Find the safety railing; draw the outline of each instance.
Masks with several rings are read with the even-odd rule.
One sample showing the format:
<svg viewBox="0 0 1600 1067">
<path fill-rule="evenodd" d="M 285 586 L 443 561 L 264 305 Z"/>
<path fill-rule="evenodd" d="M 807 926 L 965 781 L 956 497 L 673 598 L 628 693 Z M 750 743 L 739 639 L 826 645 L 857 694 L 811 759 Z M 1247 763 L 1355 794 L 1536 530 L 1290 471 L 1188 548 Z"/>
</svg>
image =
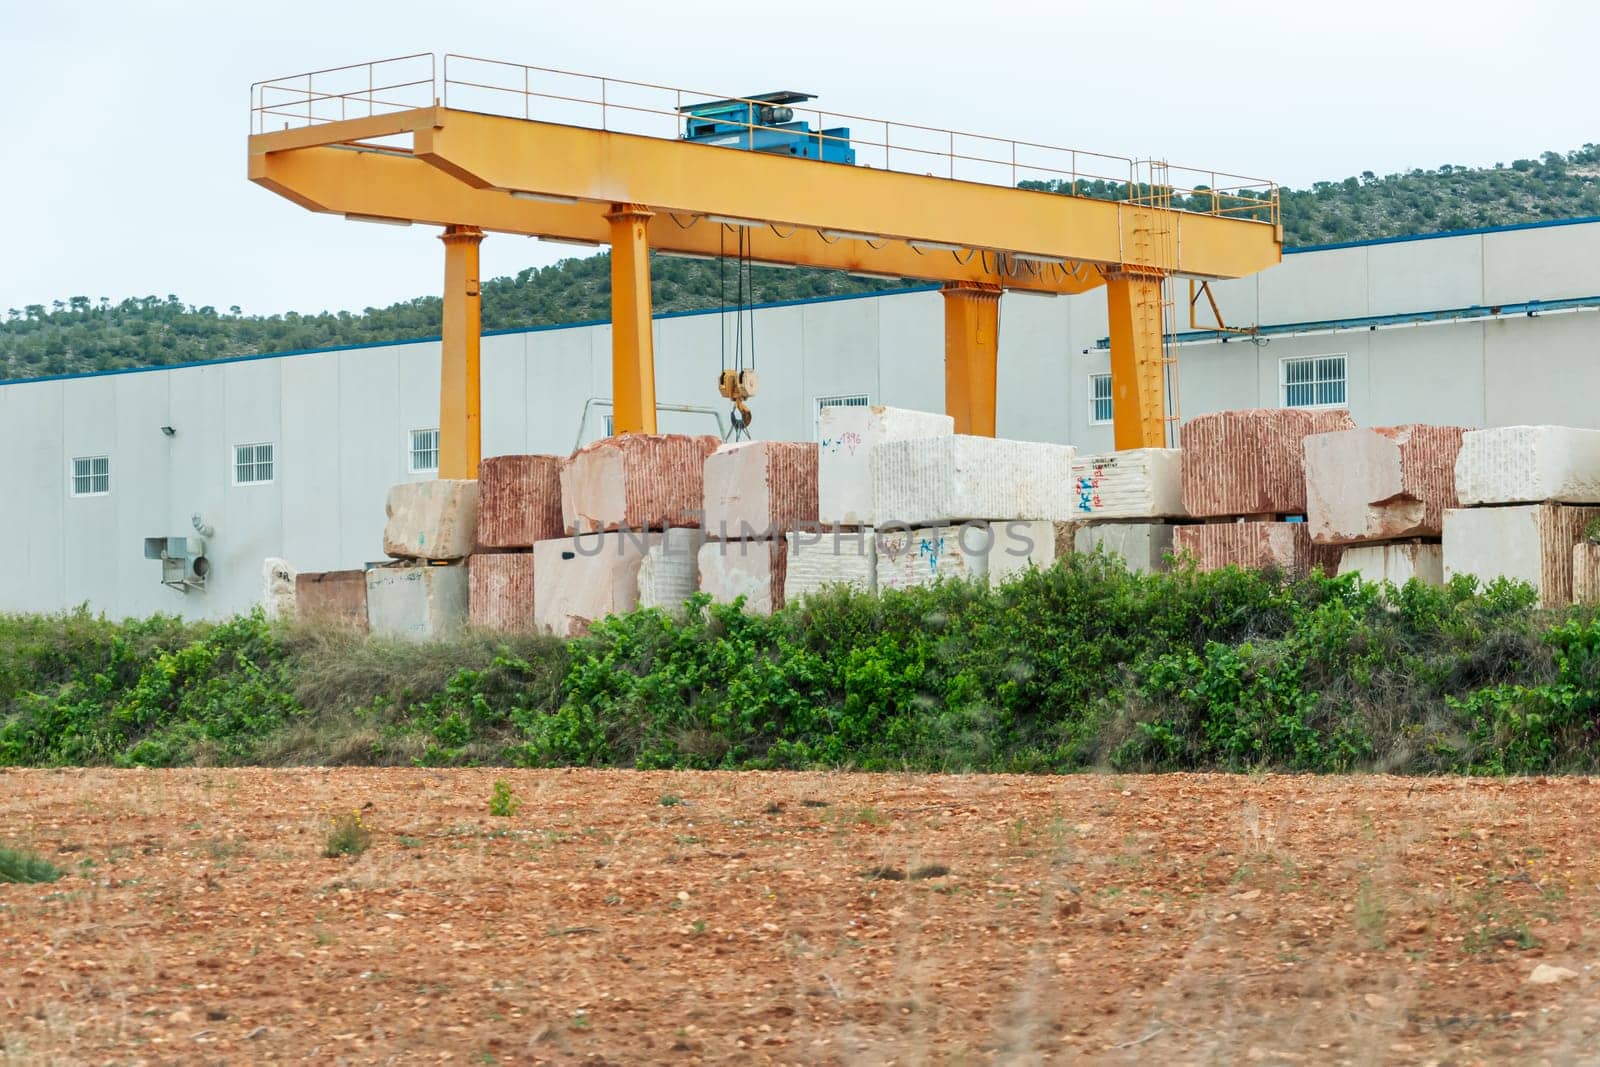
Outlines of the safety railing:
<svg viewBox="0 0 1600 1067">
<path fill-rule="evenodd" d="M 254 83 L 251 87 L 251 132 L 261 133 L 290 128 L 298 128 L 431 106 L 437 101 L 435 55 L 424 53 L 331 68 Z"/>
<path fill-rule="evenodd" d="M 716 99 L 767 107 L 771 102 L 459 54 L 445 54 L 438 80 L 432 54 L 419 54 L 265 81 L 252 86 L 252 124 L 256 133 L 285 126 L 304 126 L 440 103 L 453 109 L 672 139 L 683 135 L 686 106 Z M 830 144 L 854 151 L 857 166 L 1151 205 L 1213 215 L 1278 222 L 1279 196 L 1276 183 L 1205 168 L 1166 166 L 1115 155 L 792 105 L 792 118 L 813 124 L 805 138 L 816 143 L 818 157 Z M 795 136 L 794 127 L 772 126 L 721 116 L 718 125 L 744 131 L 743 144 L 752 150 L 760 130 Z M 1162 183 L 1151 180 L 1159 167 L 1170 177 Z"/>
</svg>

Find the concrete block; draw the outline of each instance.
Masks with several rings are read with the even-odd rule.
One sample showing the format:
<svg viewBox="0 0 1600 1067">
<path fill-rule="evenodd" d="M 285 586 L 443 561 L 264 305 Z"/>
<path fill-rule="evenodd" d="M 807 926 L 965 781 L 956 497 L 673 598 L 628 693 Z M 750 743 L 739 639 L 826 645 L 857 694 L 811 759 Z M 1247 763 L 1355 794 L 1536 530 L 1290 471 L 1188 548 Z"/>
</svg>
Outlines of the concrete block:
<svg viewBox="0 0 1600 1067">
<path fill-rule="evenodd" d="M 1192 517 L 1302 514 L 1306 507 L 1303 440 L 1309 435 L 1356 428 L 1345 409 L 1317 410 L 1278 408 L 1225 411 L 1198 415 L 1181 426 L 1180 436 L 1184 457 L 1182 474 L 1184 507 Z"/>
<path fill-rule="evenodd" d="M 819 449 L 818 470 L 818 520 L 828 526 L 869 526 L 873 524 L 874 494 L 869 458 L 873 448 L 882 442 L 950 436 L 954 431 L 952 418 L 948 415 L 880 406 L 858 407 L 828 406 L 818 414 Z"/>
<path fill-rule="evenodd" d="M 468 618 L 472 627 L 511 632 L 531 631 L 534 627 L 534 561 L 531 551 L 498 553 L 474 553 L 467 561 L 469 589 Z"/>
<path fill-rule="evenodd" d="M 433 640 L 454 636 L 467 624 L 469 599 L 467 566 L 461 562 L 445 565 L 410 564 L 372 568 L 365 572 L 369 626 L 373 634 L 418 641 Z"/>
<path fill-rule="evenodd" d="M 639 591 L 639 569 L 649 549 L 662 543 L 662 533 L 621 532 L 585 534 L 540 542 L 534 546 L 534 623 L 539 632 L 568 637 L 586 633 L 591 623 L 606 616 L 631 611 L 637 606 Z"/>
<path fill-rule="evenodd" d="M 817 532 L 797 532 L 786 535 L 788 549 L 783 592 L 784 603 L 791 604 L 801 597 L 824 589 L 842 585 L 863 592 L 876 593 L 876 565 L 875 532 L 867 528 L 853 531 Z"/>
<path fill-rule="evenodd" d="M 656 530 L 672 527 L 699 527 L 704 498 L 704 461 L 722 443 L 714 436 L 628 434 L 600 439 L 579 450 L 564 462 L 560 475 L 564 528 L 568 534 L 618 530 Z"/>
<path fill-rule="evenodd" d="M 310 572 L 297 574 L 295 580 L 296 615 L 303 621 L 324 622 L 350 626 L 363 631 L 369 628 L 366 573 L 362 569 L 330 572 Z"/>
<path fill-rule="evenodd" d="M 1085 525 L 1077 529 L 1074 548 L 1078 553 L 1092 553 L 1098 551 L 1121 558 L 1131 571 L 1139 573 L 1163 572 L 1169 570 L 1168 557 L 1174 550 L 1174 525 L 1163 523 L 1108 522 Z"/>
<path fill-rule="evenodd" d="M 1600 505 L 1600 430 L 1550 426 L 1509 426 L 1466 432 L 1455 468 L 1457 494 L 1462 505 L 1553 502 Z"/>
<path fill-rule="evenodd" d="M 1176 526 L 1173 535 L 1174 555 L 1189 555 L 1201 571 L 1210 571 L 1233 565 L 1248 569 L 1277 569 L 1295 577 L 1304 577 L 1316 568 L 1330 575 L 1336 572 L 1341 551 L 1338 547 L 1317 546 L 1311 540 L 1305 523 L 1251 521 Z"/>
<path fill-rule="evenodd" d="M 1304 439 L 1307 521 L 1313 540 L 1321 545 L 1440 536 L 1443 510 L 1457 506 L 1454 469 L 1465 429 L 1459 427 L 1407 425 L 1394 427 L 1349 430 L 1308 436 Z"/>
<path fill-rule="evenodd" d="M 1078 515 L 1086 519 L 1143 519 L 1183 517 L 1188 514 L 1182 501 L 1182 450 L 1149 448 L 1075 457 L 1072 472 Z"/>
<path fill-rule="evenodd" d="M 784 605 L 784 588 L 788 562 L 788 543 L 785 539 L 707 541 L 699 551 L 700 588 L 719 603 L 731 603 L 740 596 L 745 597 L 744 608 L 750 614 L 769 615 Z"/>
<path fill-rule="evenodd" d="M 1366 581 L 1383 581 L 1399 586 L 1414 578 L 1428 585 L 1441 586 L 1444 580 L 1443 549 L 1440 543 L 1405 542 L 1401 543 L 1351 545 L 1344 548 L 1338 568 L 1339 575 L 1357 573 Z"/>
<path fill-rule="evenodd" d="M 437 479 L 397 484 L 389 490 L 386 504 L 387 522 L 384 534 L 384 550 L 388 556 L 403 559 L 464 559 L 474 551 L 479 513 L 479 485 L 473 480 Z"/>
<path fill-rule="evenodd" d="M 1584 540 L 1573 546 L 1573 602 L 1582 605 L 1592 605 L 1600 602 L 1600 545 Z"/>
<path fill-rule="evenodd" d="M 724 445 L 705 459 L 703 525 L 709 537 L 720 539 L 774 539 L 791 530 L 818 523 L 818 445 L 808 442 L 755 441 Z"/>
<path fill-rule="evenodd" d="M 1445 511 L 1443 530 L 1444 577 L 1447 582 L 1457 574 L 1475 575 L 1482 583 L 1501 577 L 1528 582 L 1538 590 L 1542 607 L 1553 608 L 1573 603 L 1573 549 L 1583 538 L 1584 525 L 1600 516 L 1600 508 L 1558 504 L 1527 505 L 1454 509 Z"/>
<path fill-rule="evenodd" d="M 657 607 L 671 610 L 681 608 L 685 601 L 700 588 L 698 554 L 705 541 L 705 533 L 700 529 L 674 528 L 662 532 L 660 542 L 650 547 L 640 562 L 638 573 L 638 608 Z"/>
<path fill-rule="evenodd" d="M 918 440 L 887 441 L 874 446 L 870 460 L 874 492 L 874 512 L 879 525 L 894 523 L 914 526 L 957 523 L 969 519 L 1005 520 L 1022 519 L 1069 520 L 1077 516 L 1077 499 L 1072 480 L 1072 463 L 1077 451 L 1071 446 L 962 435 Z"/>
<path fill-rule="evenodd" d="M 478 546 L 482 548 L 530 548 L 537 541 L 562 537 L 565 528 L 562 514 L 560 480 L 563 457 L 543 455 L 506 455 L 486 458 L 480 464 L 479 478 L 480 492 Z"/>
</svg>

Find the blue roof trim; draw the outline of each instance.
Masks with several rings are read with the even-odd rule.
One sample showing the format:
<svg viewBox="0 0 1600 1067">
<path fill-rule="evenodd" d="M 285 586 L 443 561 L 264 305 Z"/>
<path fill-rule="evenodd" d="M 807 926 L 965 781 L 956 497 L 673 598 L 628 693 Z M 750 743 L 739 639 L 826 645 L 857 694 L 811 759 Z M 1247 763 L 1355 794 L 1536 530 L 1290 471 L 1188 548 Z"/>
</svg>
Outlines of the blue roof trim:
<svg viewBox="0 0 1600 1067">
<path fill-rule="evenodd" d="M 1584 216 L 1575 218 L 1546 220 L 1473 228 L 1315 245 L 1287 247 L 1283 250 L 1285 255 L 1430 240 L 1576 225 L 1600 223 L 1600 216 Z"/>
<path fill-rule="evenodd" d="M 243 363 L 280 358 L 439 342 L 439 334 L 422 337 L 253 354 L 155 366 L 122 368 L 113 370 L 0 380 L 0 386 L 20 385 L 178 370 Z M 812 298 L 769 302 L 750 305 L 755 310 L 764 310 L 939 291 L 942 287 L 937 283 L 862 293 L 837 294 Z M 610 325 L 609 318 L 570 323 L 550 324 L 485 331 L 480 336 L 487 337 L 536 333 Z M 652 315 L 653 321 L 724 313 L 720 308 L 663 312 Z"/>
<path fill-rule="evenodd" d="M 1533 317 L 1542 312 L 1600 308 L 1600 295 L 1585 297 L 1529 301 L 1499 305 L 1478 305 L 1440 310 L 1385 314 L 1265 325 L 1237 333 L 1209 330 L 1180 331 L 1169 335 L 1170 342 L 1181 344 L 1188 343 L 1247 341 L 1251 338 L 1346 330 L 1374 329 L 1385 326 L 1451 321 L 1464 321 L 1521 316 Z M 1109 338 L 1101 338 L 1094 343 L 1097 350 L 1109 349 Z"/>
</svg>

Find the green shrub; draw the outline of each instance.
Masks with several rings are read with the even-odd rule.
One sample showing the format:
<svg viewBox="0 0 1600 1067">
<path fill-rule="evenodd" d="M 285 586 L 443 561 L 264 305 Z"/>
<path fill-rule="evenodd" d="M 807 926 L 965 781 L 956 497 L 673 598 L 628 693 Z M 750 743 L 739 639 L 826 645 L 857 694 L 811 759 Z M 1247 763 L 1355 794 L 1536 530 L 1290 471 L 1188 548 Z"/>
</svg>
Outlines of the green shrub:
<svg viewBox="0 0 1600 1067">
<path fill-rule="evenodd" d="M 494 781 L 489 806 L 489 812 L 491 816 L 500 817 L 509 817 L 515 814 L 520 806 L 520 800 L 515 797 L 508 782 L 502 779 Z"/>
<path fill-rule="evenodd" d="M 8 848 L 0 848 L 0 883 L 30 883 L 55 882 L 62 874 L 59 868 L 32 853 Z"/>
</svg>

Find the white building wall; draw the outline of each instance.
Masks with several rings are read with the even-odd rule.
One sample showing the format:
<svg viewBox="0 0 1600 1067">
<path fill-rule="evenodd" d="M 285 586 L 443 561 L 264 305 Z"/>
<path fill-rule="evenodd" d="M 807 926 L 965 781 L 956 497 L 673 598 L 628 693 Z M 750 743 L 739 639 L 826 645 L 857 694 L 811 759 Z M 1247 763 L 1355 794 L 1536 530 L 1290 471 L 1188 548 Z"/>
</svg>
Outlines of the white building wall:
<svg viewBox="0 0 1600 1067">
<path fill-rule="evenodd" d="M 260 597 L 262 558 L 282 555 L 304 571 L 356 567 L 380 558 L 385 492 L 408 473 L 410 433 L 436 427 L 440 345 L 427 341 L 0 386 L 0 508 L 23 563 L 0 588 L 0 611 L 55 611 L 82 603 L 115 616 L 171 611 L 220 618 L 248 608 Z M 1416 421 L 1475 426 L 1541 422 L 1600 427 L 1600 313 L 1580 311 L 1451 323 L 1286 334 L 1180 345 L 1179 403 L 1184 416 L 1229 408 L 1279 405 L 1282 360 L 1302 356 L 1345 355 L 1349 408 L 1364 426 Z M 1268 272 L 1212 286 L 1228 325 L 1307 323 L 1515 302 L 1600 296 L 1600 224 L 1571 224 L 1298 252 Z M 776 306 L 755 312 L 754 363 L 762 379 L 753 429 L 758 438 L 810 440 L 817 397 L 864 393 L 873 402 L 934 411 L 944 406 L 942 298 L 927 290 Z M 610 395 L 610 328 L 597 325 L 491 334 L 483 342 L 484 454 L 565 452 L 604 433 Z M 1108 371 L 1106 308 L 1100 291 L 1055 299 L 1013 293 L 1002 298 L 998 422 L 1002 436 L 1071 443 L 1095 452 L 1112 448 L 1111 427 L 1090 424 L 1089 375 Z M 735 315 L 664 316 L 655 321 L 658 402 L 707 410 L 661 414 L 664 432 L 715 433 L 728 407 L 715 391 L 715 375 L 734 350 Z M 191 534 L 194 517 L 215 529 L 207 549 L 214 568 L 207 590 L 180 595 L 159 584 L 159 564 L 142 558 L 144 537 Z M 233 446 L 259 441 L 275 444 L 277 477 L 268 485 L 234 485 Z M 111 492 L 102 498 L 70 496 L 71 459 L 98 454 L 111 456 Z M 1187 285 L 1174 285 L 1178 329 L 1189 328 Z M 1209 324 L 1210 308 L 1202 297 L 1196 320 Z"/>
</svg>

